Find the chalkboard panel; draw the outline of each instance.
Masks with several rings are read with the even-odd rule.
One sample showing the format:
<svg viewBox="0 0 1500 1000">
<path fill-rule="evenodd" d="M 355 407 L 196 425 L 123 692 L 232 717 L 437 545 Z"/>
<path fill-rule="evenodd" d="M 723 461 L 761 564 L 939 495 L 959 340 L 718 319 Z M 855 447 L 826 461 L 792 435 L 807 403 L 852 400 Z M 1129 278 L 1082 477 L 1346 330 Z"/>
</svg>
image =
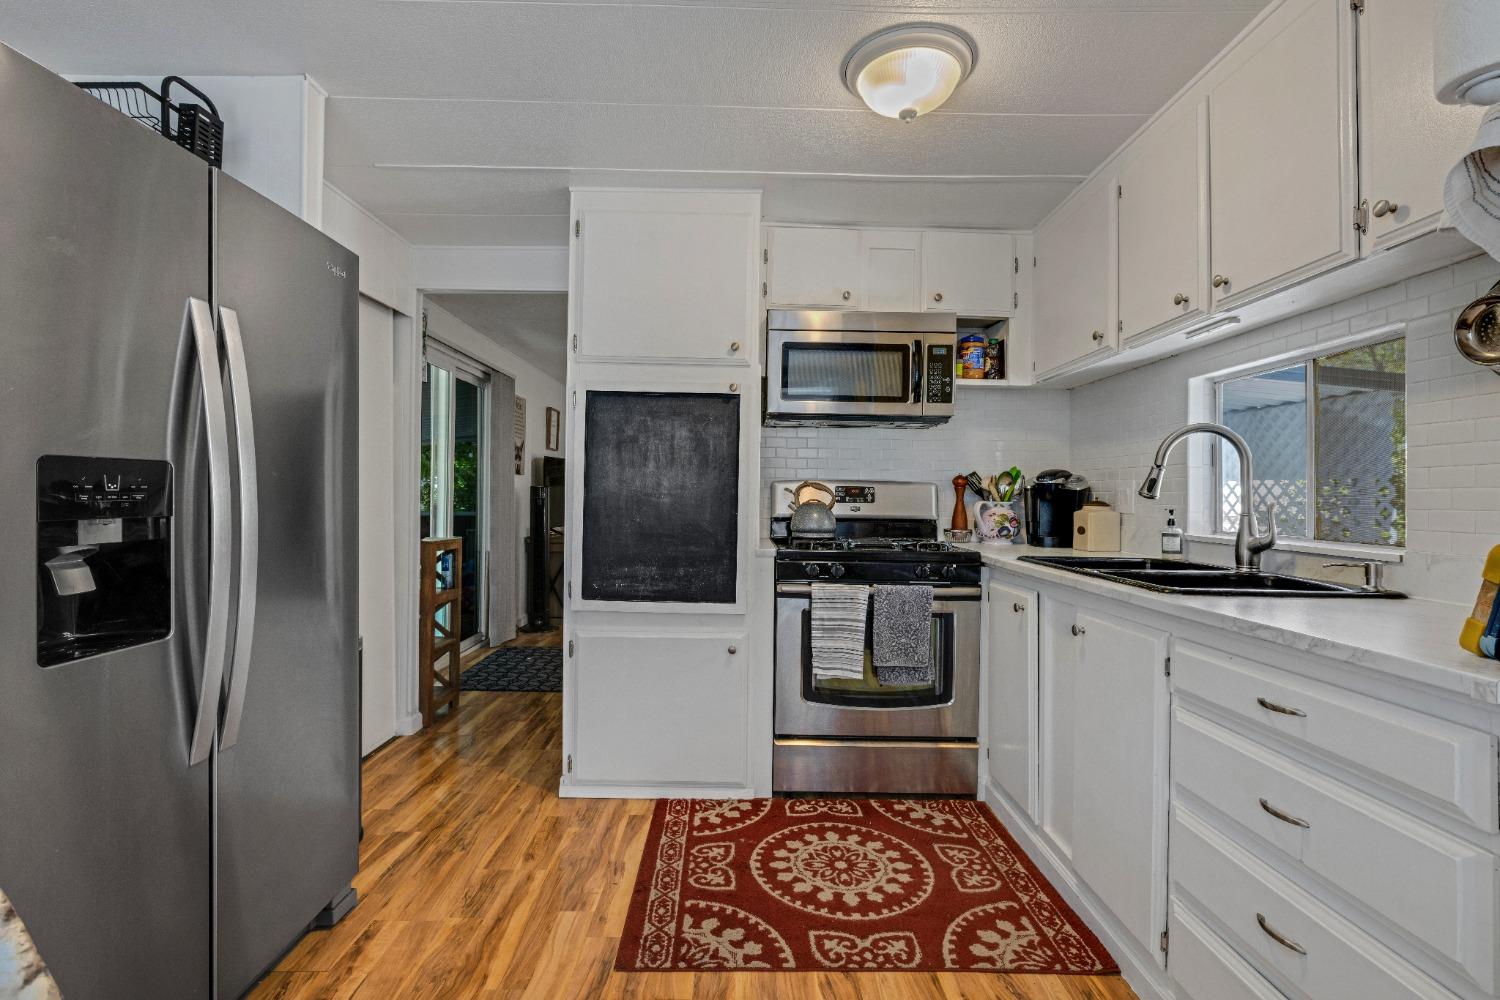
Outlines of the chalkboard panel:
<svg viewBox="0 0 1500 1000">
<path fill-rule="evenodd" d="M 732 604 L 737 600 L 739 505 L 740 397 L 730 393 L 588 391 L 586 399 L 581 594 L 587 600 L 630 602 Z"/>
</svg>

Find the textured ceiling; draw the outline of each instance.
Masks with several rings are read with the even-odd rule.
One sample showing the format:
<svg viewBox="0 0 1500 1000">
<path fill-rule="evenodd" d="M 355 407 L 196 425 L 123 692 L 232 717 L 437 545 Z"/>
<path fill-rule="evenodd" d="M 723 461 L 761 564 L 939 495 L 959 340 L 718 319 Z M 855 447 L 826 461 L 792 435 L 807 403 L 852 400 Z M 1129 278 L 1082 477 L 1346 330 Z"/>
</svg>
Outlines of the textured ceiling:
<svg viewBox="0 0 1500 1000">
<path fill-rule="evenodd" d="M 1236 34 L 1266 0 L 658 0 L 262 0 L 256 3 L 192 0 L 7 0 L 0 4 L 0 39 L 61 72 L 310 75 L 329 91 L 326 176 L 417 244 L 559 244 L 566 241 L 567 186 L 581 184 L 763 187 L 768 217 L 806 220 L 1030 227 Z M 975 39 L 979 55 L 975 71 L 945 108 L 907 125 L 869 113 L 841 84 L 839 64 L 855 42 L 881 28 L 921 18 L 954 25 Z"/>
<path fill-rule="evenodd" d="M 443 294 L 426 296 L 429 300 L 475 330 L 523 358 L 560 382 L 566 380 L 567 297 L 565 293 L 486 293 L 482 294 Z"/>
</svg>

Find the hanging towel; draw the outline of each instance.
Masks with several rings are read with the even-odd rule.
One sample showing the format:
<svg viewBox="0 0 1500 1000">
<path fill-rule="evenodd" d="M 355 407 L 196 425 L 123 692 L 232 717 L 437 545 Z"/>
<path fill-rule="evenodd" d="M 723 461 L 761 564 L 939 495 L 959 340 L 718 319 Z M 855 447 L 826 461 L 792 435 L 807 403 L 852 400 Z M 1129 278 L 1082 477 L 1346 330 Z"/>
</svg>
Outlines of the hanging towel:
<svg viewBox="0 0 1500 1000">
<path fill-rule="evenodd" d="M 1500 104 L 1487 112 L 1470 147 L 1470 151 L 1448 175 L 1445 185 L 1444 198 L 1446 213 L 1453 226 L 1465 237 L 1495 258 L 1500 260 Z"/>
<path fill-rule="evenodd" d="M 818 583 L 811 584 L 811 638 L 812 672 L 815 679 L 845 679 L 857 681 L 864 679 L 869 596 L 867 587 Z"/>
<path fill-rule="evenodd" d="M 883 686 L 931 685 L 936 677 L 931 655 L 933 587 L 919 585 L 875 586 L 873 598 L 873 659 L 877 680 Z"/>
</svg>

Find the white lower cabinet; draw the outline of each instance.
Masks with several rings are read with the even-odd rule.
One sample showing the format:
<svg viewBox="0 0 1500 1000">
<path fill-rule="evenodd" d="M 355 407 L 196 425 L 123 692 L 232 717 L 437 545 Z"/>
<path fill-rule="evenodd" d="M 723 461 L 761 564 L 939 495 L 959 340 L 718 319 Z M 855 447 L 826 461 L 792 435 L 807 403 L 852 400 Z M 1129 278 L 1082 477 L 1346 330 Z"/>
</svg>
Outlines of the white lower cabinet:
<svg viewBox="0 0 1500 1000">
<path fill-rule="evenodd" d="M 1179 900 L 1173 899 L 1171 906 L 1171 916 L 1168 929 L 1171 943 L 1170 972 L 1179 992 L 1188 997 L 1204 1000 L 1284 1000 L 1284 996 L 1262 977 L 1230 946 Z"/>
<path fill-rule="evenodd" d="M 1074 696 L 1073 804 L 1072 861 L 1078 873 L 1138 942 L 1155 950 L 1164 925 L 1166 904 L 1167 700 L 1165 665 L 1167 634 L 1095 611 L 1079 611 L 1076 627 L 1079 649 Z"/>
<path fill-rule="evenodd" d="M 569 784 L 649 787 L 679 785 L 700 789 L 719 785 L 729 791 L 749 786 L 748 717 L 749 637 L 745 631 L 681 632 L 665 630 L 658 632 L 615 632 L 580 630 L 573 636 L 575 668 L 572 674 L 571 758 L 565 765 Z"/>
<path fill-rule="evenodd" d="M 986 744 L 988 779 L 1032 818 L 1036 817 L 1037 714 L 1034 710 L 1038 682 L 1037 611 L 1038 595 L 1033 591 L 991 582 L 986 587 L 988 625 L 986 636 Z"/>
</svg>

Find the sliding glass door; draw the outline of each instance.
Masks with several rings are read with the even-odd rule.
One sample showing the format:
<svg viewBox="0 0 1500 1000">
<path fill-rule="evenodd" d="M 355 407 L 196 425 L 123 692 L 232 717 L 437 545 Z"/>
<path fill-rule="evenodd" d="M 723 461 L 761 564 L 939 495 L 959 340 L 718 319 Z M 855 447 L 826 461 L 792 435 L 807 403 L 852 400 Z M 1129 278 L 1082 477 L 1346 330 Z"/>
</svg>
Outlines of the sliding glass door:
<svg viewBox="0 0 1500 1000">
<path fill-rule="evenodd" d="M 422 426 L 419 512 L 422 537 L 458 537 L 463 541 L 459 634 L 465 649 L 485 642 L 484 629 L 486 606 L 487 471 L 489 376 L 429 347 L 422 393 Z"/>
</svg>

